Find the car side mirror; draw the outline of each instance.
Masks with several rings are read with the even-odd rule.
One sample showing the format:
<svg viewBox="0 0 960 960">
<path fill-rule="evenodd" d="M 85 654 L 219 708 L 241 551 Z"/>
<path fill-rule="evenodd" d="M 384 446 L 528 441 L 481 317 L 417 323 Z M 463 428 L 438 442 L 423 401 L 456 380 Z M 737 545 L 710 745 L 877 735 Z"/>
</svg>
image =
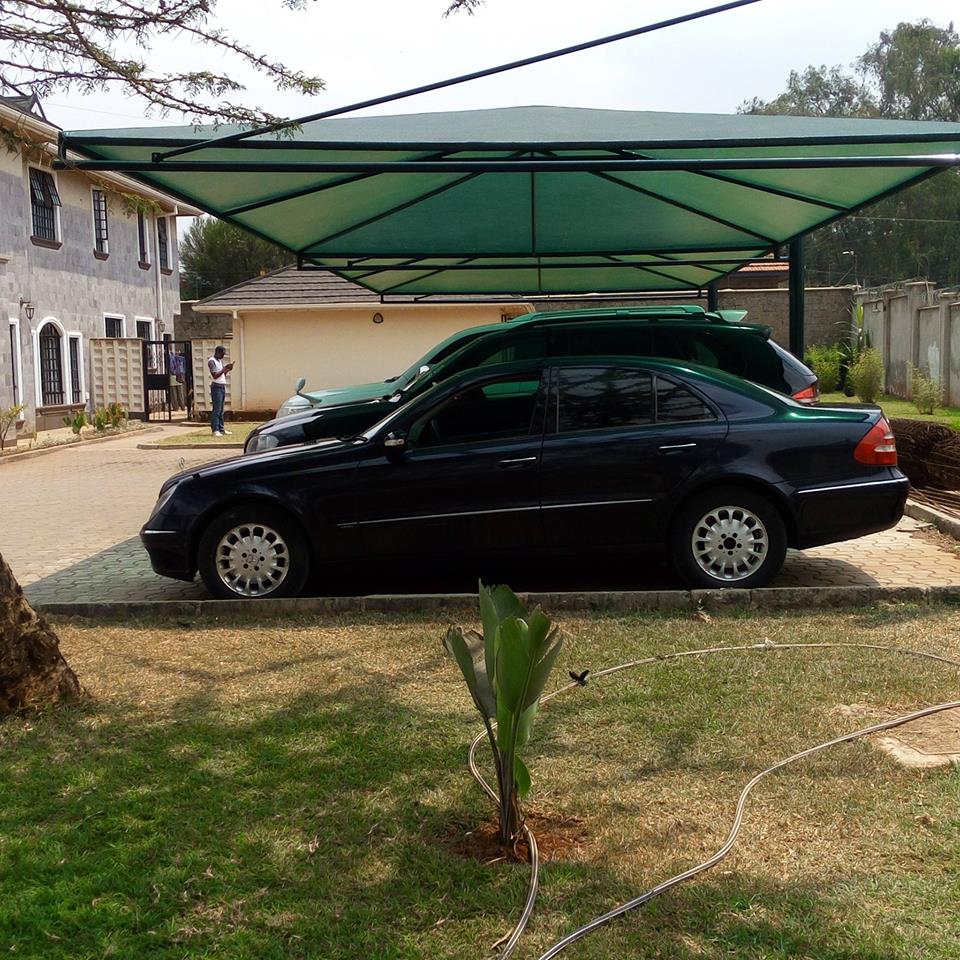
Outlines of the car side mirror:
<svg viewBox="0 0 960 960">
<path fill-rule="evenodd" d="M 406 447 L 407 442 L 406 433 L 399 432 L 391 432 L 386 435 L 383 441 L 383 445 L 388 453 L 398 453 L 403 451 Z"/>
<path fill-rule="evenodd" d="M 298 395 L 302 395 L 301 392 L 305 386 L 306 382 L 305 378 L 302 377 L 297 380 L 295 387 L 295 393 Z"/>
</svg>

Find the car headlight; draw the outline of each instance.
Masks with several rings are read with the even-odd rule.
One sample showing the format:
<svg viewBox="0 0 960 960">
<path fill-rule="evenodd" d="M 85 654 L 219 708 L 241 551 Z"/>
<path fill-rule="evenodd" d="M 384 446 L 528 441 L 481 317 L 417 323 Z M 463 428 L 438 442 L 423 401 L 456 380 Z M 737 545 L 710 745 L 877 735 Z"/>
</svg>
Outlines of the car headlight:
<svg viewBox="0 0 960 960">
<path fill-rule="evenodd" d="M 268 450 L 279 446 L 279 438 L 275 434 L 267 433 L 261 434 L 253 435 L 249 438 L 244 452 L 248 454 Z"/>
<path fill-rule="evenodd" d="M 163 509 L 173 496 L 179 484 L 179 481 L 172 484 L 168 487 L 162 487 L 157 501 L 153 509 L 151 516 L 155 515 Z"/>
</svg>

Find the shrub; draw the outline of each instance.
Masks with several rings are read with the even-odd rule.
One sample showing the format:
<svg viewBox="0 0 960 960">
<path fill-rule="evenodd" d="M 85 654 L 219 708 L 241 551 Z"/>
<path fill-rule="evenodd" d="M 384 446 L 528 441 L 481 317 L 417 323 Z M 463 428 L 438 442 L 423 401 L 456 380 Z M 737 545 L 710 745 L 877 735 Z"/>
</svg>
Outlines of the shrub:
<svg viewBox="0 0 960 960">
<path fill-rule="evenodd" d="M 912 397 L 912 402 L 919 413 L 929 415 L 933 414 L 938 406 L 943 404 L 943 386 L 939 380 L 925 375 L 919 367 L 910 366 L 910 377 Z"/>
<path fill-rule="evenodd" d="M 114 428 L 119 427 L 127 417 L 127 413 L 119 403 L 113 402 L 105 409 L 110 421 L 110 425 Z"/>
<path fill-rule="evenodd" d="M 483 635 L 458 627 L 449 628 L 443 641 L 448 654 L 458 663 L 475 705 L 482 716 L 492 751 L 497 777 L 501 844 L 508 845 L 515 839 L 522 822 L 518 800 L 530 792 L 531 776 L 519 754 L 528 742 L 532 725 L 544 687 L 562 645 L 557 629 L 538 607 L 528 611 L 507 586 L 487 587 L 480 583 L 479 596 Z"/>
<path fill-rule="evenodd" d="M 884 379 L 884 367 L 881 356 L 878 351 L 872 348 L 867 348 L 861 351 L 855 363 L 850 367 L 849 378 L 852 383 L 856 396 L 863 402 L 868 403 L 875 402 L 881 393 Z"/>
<path fill-rule="evenodd" d="M 840 345 L 818 345 L 810 347 L 805 356 L 805 361 L 817 376 L 819 381 L 819 388 L 822 393 L 830 393 L 836 391 L 839 385 L 842 354 Z"/>
<path fill-rule="evenodd" d="M 107 410 L 102 408 L 97 408 L 93 414 L 93 424 L 97 432 L 104 432 L 109 424 L 110 420 L 109 414 Z"/>
<path fill-rule="evenodd" d="M 84 410 L 80 410 L 72 417 L 64 417 L 63 421 L 66 426 L 69 426 L 74 434 L 79 436 L 83 427 L 87 425 L 88 421 Z"/>
<path fill-rule="evenodd" d="M 6 408 L 0 408 L 0 452 L 4 449 L 6 438 L 11 427 L 17 420 L 23 409 L 23 404 L 17 404 Z"/>
</svg>

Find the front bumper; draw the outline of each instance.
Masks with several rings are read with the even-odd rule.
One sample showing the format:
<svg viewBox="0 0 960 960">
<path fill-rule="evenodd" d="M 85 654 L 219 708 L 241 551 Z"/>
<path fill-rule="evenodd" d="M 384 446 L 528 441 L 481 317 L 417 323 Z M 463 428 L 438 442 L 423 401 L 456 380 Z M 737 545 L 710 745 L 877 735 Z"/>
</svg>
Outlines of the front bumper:
<svg viewBox="0 0 960 960">
<path fill-rule="evenodd" d="M 140 532 L 140 538 L 149 556 L 152 569 L 159 575 L 175 579 L 190 581 L 194 579 L 197 569 L 188 534 L 182 531 L 157 529 L 148 522 Z"/>
</svg>

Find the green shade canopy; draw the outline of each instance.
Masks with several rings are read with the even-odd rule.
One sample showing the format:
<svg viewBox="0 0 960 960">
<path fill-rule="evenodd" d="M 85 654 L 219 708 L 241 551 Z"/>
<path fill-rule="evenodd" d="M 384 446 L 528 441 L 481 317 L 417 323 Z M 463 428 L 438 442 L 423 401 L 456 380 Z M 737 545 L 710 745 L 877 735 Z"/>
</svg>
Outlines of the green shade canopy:
<svg viewBox="0 0 960 960">
<path fill-rule="evenodd" d="M 63 142 L 80 168 L 120 170 L 279 244 L 296 254 L 302 265 L 323 267 L 386 295 L 610 292 L 697 289 L 796 237 L 912 183 L 960 163 L 960 124 L 777 116 L 686 114 L 530 106 L 471 111 L 328 119 L 305 124 L 292 135 L 267 134 L 225 144 L 211 144 L 165 160 L 161 153 L 237 132 L 240 128 L 148 128 L 67 133 Z"/>
</svg>

